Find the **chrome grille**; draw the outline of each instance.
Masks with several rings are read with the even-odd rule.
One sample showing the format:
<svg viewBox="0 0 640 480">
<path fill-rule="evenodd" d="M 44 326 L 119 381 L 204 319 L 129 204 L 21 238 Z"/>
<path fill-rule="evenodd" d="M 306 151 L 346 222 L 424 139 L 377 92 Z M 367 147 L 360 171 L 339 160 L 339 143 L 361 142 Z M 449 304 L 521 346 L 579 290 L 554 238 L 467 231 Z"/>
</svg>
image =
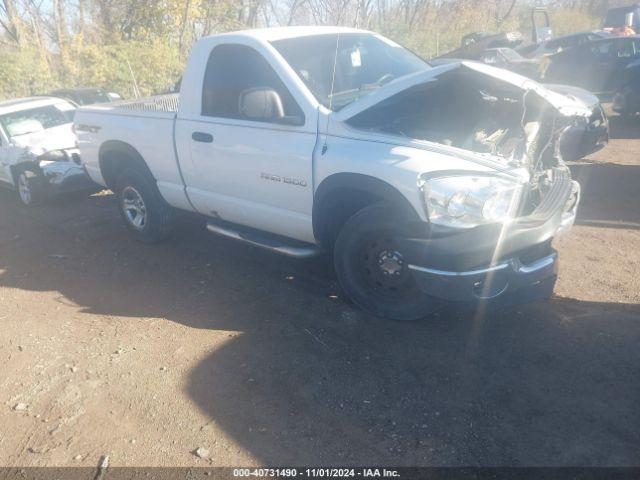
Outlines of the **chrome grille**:
<svg viewBox="0 0 640 480">
<path fill-rule="evenodd" d="M 542 197 L 540 202 L 531 213 L 519 219 L 520 223 L 535 223 L 547 221 L 555 212 L 562 211 L 562 207 L 567 201 L 572 191 L 572 183 L 570 174 L 567 169 L 557 168 L 552 169 L 552 180 L 550 185 Z"/>
</svg>

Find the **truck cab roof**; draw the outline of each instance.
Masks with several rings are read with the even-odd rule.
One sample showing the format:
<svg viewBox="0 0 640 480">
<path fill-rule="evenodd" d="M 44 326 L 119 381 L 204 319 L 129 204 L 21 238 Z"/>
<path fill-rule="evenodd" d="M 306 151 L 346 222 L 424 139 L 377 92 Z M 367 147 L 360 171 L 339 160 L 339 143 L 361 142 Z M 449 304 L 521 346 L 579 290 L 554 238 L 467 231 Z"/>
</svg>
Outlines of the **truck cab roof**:
<svg viewBox="0 0 640 480">
<path fill-rule="evenodd" d="M 240 36 L 266 42 L 272 42 L 286 39 L 310 36 L 326 34 L 351 33 L 367 33 L 366 30 L 345 27 L 323 26 L 292 26 L 288 27 L 274 27 L 244 30 L 214 35 L 204 38 L 209 38 L 214 36 L 217 38 L 228 36 L 229 37 L 236 37 Z"/>
</svg>

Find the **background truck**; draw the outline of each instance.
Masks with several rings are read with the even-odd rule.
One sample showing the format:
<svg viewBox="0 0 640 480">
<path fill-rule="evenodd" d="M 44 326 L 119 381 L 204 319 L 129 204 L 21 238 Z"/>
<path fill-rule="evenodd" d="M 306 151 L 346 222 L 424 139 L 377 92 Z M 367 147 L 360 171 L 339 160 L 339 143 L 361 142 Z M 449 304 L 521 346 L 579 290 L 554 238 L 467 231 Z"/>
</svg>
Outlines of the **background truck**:
<svg viewBox="0 0 640 480">
<path fill-rule="evenodd" d="M 605 30 L 621 36 L 640 34 L 640 4 L 635 4 L 623 7 L 612 8 L 607 11 L 603 23 L 603 29 Z"/>
<path fill-rule="evenodd" d="M 588 121 L 593 112 L 577 99 L 554 92 L 516 74 L 473 62 L 456 62 L 432 68 L 408 51 L 378 34 L 351 29 L 293 27 L 229 33 L 201 39 L 193 48 L 179 93 L 123 103 L 80 108 L 74 120 L 83 164 L 93 180 L 116 191 L 120 212 L 130 232 L 144 242 L 157 242 L 169 234 L 176 209 L 207 215 L 209 231 L 298 258 L 331 254 L 337 277 L 347 296 L 368 313 L 399 320 L 413 320 L 430 314 L 443 300 L 469 302 L 515 302 L 550 296 L 556 279 L 557 256 L 550 243 L 554 236 L 573 224 L 580 191 L 562 160 L 558 142 L 571 127 Z"/>
</svg>

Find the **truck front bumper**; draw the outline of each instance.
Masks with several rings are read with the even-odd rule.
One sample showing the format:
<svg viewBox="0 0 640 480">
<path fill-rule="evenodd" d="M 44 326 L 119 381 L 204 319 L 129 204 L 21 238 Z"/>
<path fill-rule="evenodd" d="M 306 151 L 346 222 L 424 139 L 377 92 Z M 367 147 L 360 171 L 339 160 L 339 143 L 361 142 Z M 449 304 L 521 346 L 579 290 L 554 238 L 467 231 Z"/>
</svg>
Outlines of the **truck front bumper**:
<svg viewBox="0 0 640 480">
<path fill-rule="evenodd" d="M 544 217 L 533 215 L 505 226 L 472 229 L 455 233 L 435 232 L 427 238 L 412 238 L 405 241 L 406 260 L 420 288 L 427 294 L 444 300 L 461 302 L 490 301 L 497 303 L 519 303 L 551 297 L 558 273 L 558 256 L 551 246 L 552 239 L 571 228 L 575 220 L 580 194 L 579 183 L 568 180 L 554 200 L 555 205 L 546 205 L 552 212 Z"/>
<path fill-rule="evenodd" d="M 482 269 L 460 272 L 438 270 L 414 265 L 408 266 L 414 273 L 422 290 L 432 296 L 451 301 L 466 301 L 493 300 L 511 292 L 525 293 L 520 290 L 531 288 L 534 295 L 527 295 L 527 300 L 549 297 L 553 290 L 558 271 L 557 252 L 552 253 L 526 265 L 517 257 Z"/>
</svg>

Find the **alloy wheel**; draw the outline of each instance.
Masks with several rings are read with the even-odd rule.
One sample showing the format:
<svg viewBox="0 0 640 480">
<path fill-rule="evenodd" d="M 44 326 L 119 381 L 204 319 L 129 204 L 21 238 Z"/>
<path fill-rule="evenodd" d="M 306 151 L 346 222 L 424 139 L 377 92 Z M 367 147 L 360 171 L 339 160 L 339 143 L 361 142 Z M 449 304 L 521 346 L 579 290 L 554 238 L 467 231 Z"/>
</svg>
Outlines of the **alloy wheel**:
<svg viewBox="0 0 640 480">
<path fill-rule="evenodd" d="M 132 226 L 138 230 L 143 230 L 147 224 L 147 210 L 142 196 L 133 186 L 126 186 L 122 193 L 122 207 L 127 219 Z"/>
<path fill-rule="evenodd" d="M 21 172 L 18 177 L 18 193 L 21 201 L 26 205 L 30 205 L 32 202 L 32 195 L 31 186 L 28 178 L 25 172 Z"/>
</svg>

